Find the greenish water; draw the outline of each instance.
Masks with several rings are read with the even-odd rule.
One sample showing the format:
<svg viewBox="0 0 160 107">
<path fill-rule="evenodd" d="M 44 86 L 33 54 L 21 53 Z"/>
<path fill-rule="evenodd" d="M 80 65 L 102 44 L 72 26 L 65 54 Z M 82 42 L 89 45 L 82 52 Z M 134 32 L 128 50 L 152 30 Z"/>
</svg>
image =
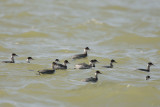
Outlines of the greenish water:
<svg viewBox="0 0 160 107">
<path fill-rule="evenodd" d="M 159 7 L 160 1 L 156 0 L 111 0 L 100 0 L 102 1 L 94 0 L 76 0 L 46 0 L 0 0 L 0 61 L 9 60 L 10 54 L 14 52 L 20 56 L 15 58 L 16 62 L 15 64 L 10 64 L 0 63 L 0 107 L 36 107 L 51 107 L 55 106 L 68 107 L 97 107 L 95 106 L 104 107 L 160 107 L 160 88 L 159 84 L 160 70 L 160 23 L 160 5 Z M 57 70 L 55 74 L 51 75 L 37 75 L 37 71 L 46 68 L 50 68 L 52 63 L 56 58 L 60 59 L 62 63 L 66 58 L 70 63 L 67 70 Z M 73 69 L 75 64 L 83 62 L 87 62 L 92 59 L 97 59 L 100 63 L 96 64 L 96 68 L 85 70 L 81 70 Z M 83 79 L 94 75 L 95 70 L 100 70 L 103 74 L 99 76 L 99 81 L 96 83 L 87 83 L 80 81 Z M 76 54 L 83 52 L 83 48 L 87 46 L 92 50 L 87 53 L 89 54 L 88 58 L 73 61 L 71 57 Z M 150 61 L 156 65 L 151 67 L 151 73 L 143 72 L 135 70 L 138 68 L 146 68 L 146 64 Z M 109 65 L 110 59 L 115 59 L 118 63 L 114 65 L 113 69 L 101 68 L 105 65 Z M 28 65 L 25 60 L 29 55 L 35 59 Z M 150 80 L 146 81 L 145 78 L 148 75 L 152 76 Z"/>
</svg>

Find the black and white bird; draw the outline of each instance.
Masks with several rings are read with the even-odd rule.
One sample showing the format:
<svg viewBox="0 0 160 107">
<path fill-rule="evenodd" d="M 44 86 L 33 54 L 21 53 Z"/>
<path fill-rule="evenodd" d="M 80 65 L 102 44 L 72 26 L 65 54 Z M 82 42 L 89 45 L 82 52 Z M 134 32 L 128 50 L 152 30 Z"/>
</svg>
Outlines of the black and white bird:
<svg viewBox="0 0 160 107">
<path fill-rule="evenodd" d="M 73 56 L 72 59 L 79 59 L 87 57 L 88 54 L 87 53 L 88 50 L 90 50 L 89 47 L 87 47 L 84 49 L 84 53 L 82 54 L 78 54 Z"/>
<path fill-rule="evenodd" d="M 16 55 L 18 54 L 12 53 L 11 57 L 11 61 L 2 61 L 2 63 L 15 63 L 14 57 L 19 55 Z"/>
<path fill-rule="evenodd" d="M 154 65 L 152 62 L 148 62 L 147 69 L 139 69 L 137 70 L 148 72 L 150 72 L 150 67 Z"/>
<path fill-rule="evenodd" d="M 98 74 L 103 74 L 99 71 L 96 71 L 95 75 L 95 79 L 94 77 L 87 78 L 81 81 L 88 82 L 97 82 L 98 80 Z"/>
<path fill-rule="evenodd" d="M 69 64 L 69 61 L 67 60 L 65 60 L 63 64 L 55 64 L 54 67 L 56 70 L 61 69 L 67 69 L 67 64 Z"/>
<path fill-rule="evenodd" d="M 53 74 L 55 71 L 54 65 L 56 65 L 56 63 L 54 62 L 52 62 L 52 69 L 44 69 L 37 72 L 40 74 Z"/>
<path fill-rule="evenodd" d="M 82 63 L 75 65 L 75 69 L 89 69 L 93 67 L 95 67 L 95 63 L 99 62 L 95 59 L 93 60 L 92 60 L 88 63 L 90 64 Z"/>
<path fill-rule="evenodd" d="M 27 61 L 26 59 L 27 63 L 30 63 L 30 60 L 35 60 L 31 57 L 27 57 Z"/>
<path fill-rule="evenodd" d="M 113 63 L 118 63 L 113 59 L 110 61 L 110 65 L 108 66 L 103 66 L 101 67 L 109 68 L 113 68 Z"/>
</svg>

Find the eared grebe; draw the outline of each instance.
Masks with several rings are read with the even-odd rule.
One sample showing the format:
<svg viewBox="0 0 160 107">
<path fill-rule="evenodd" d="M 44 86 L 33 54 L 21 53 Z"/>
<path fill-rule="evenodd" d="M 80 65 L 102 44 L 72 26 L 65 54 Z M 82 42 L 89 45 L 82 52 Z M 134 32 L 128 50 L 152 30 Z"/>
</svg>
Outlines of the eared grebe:
<svg viewBox="0 0 160 107">
<path fill-rule="evenodd" d="M 40 75 L 41 74 L 53 74 L 55 71 L 54 65 L 56 65 L 56 63 L 54 61 L 52 64 L 52 69 L 46 69 L 38 71 Z"/>
<path fill-rule="evenodd" d="M 109 68 L 113 68 L 113 63 L 117 63 L 113 58 L 110 63 L 110 66 L 104 66 L 102 67 Z"/>
<path fill-rule="evenodd" d="M 99 62 L 98 61 L 94 59 L 95 60 L 92 60 L 88 63 L 90 64 L 82 63 L 75 65 L 75 68 L 78 69 L 89 69 L 93 67 L 95 67 L 95 63 Z"/>
<path fill-rule="evenodd" d="M 67 69 L 67 64 L 69 64 L 68 60 L 65 60 L 63 64 L 55 64 L 54 68 L 57 69 Z"/>
<path fill-rule="evenodd" d="M 98 74 L 103 74 L 101 73 L 102 72 L 96 71 L 95 75 L 95 79 L 94 77 L 87 78 L 81 81 L 88 82 L 97 82 L 98 80 Z"/>
<path fill-rule="evenodd" d="M 12 53 L 11 57 L 11 61 L 1 61 L 4 63 L 15 63 L 14 57 L 17 56 L 19 56 L 14 53 Z"/>
<path fill-rule="evenodd" d="M 146 80 L 148 80 L 152 78 L 148 75 L 147 77 L 146 75 Z"/>
<path fill-rule="evenodd" d="M 27 57 L 27 61 L 26 59 L 27 63 L 30 63 L 30 60 L 35 60 L 31 57 Z"/>
<path fill-rule="evenodd" d="M 82 54 L 78 54 L 73 56 L 72 59 L 78 59 L 87 57 L 87 51 L 90 50 L 89 47 L 87 47 L 84 49 L 84 53 Z"/>
<path fill-rule="evenodd" d="M 147 69 L 139 69 L 137 70 L 148 72 L 150 72 L 150 66 L 155 65 L 151 62 L 149 62 L 147 66 Z"/>
</svg>

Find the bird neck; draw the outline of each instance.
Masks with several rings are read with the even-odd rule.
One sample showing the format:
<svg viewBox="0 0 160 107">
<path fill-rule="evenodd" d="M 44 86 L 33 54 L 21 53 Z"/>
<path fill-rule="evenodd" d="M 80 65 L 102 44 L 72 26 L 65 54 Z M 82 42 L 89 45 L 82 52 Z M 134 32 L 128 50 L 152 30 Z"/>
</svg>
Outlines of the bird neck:
<svg viewBox="0 0 160 107">
<path fill-rule="evenodd" d="M 95 64 L 93 62 L 92 67 L 95 67 Z"/>
<path fill-rule="evenodd" d="M 91 62 L 89 62 L 89 64 L 92 68 L 93 67 L 93 63 Z"/>
<path fill-rule="evenodd" d="M 11 60 L 14 64 L 14 61 L 15 63 L 14 56 L 11 56 Z"/>
<path fill-rule="evenodd" d="M 26 63 L 30 63 L 30 60 L 29 59 L 25 60 L 28 62 Z"/>
<path fill-rule="evenodd" d="M 84 54 L 88 55 L 87 54 L 87 50 L 85 49 L 84 49 Z"/>
<path fill-rule="evenodd" d="M 148 71 L 150 71 L 150 65 L 148 65 L 147 68 Z"/>
<path fill-rule="evenodd" d="M 98 81 L 98 75 L 99 74 L 95 73 L 95 77 Z"/>
<path fill-rule="evenodd" d="M 114 62 L 110 62 L 110 67 L 113 68 L 113 64 L 112 63 Z"/>
<path fill-rule="evenodd" d="M 67 65 L 64 61 L 63 65 L 66 66 Z"/>
</svg>

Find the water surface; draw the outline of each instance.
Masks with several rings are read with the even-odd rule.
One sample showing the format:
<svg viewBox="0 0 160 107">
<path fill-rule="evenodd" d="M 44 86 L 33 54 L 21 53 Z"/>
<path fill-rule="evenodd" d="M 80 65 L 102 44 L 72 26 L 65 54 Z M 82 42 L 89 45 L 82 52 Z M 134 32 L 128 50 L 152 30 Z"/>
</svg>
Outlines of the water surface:
<svg viewBox="0 0 160 107">
<path fill-rule="evenodd" d="M 80 107 L 85 106 L 90 107 L 94 106 L 109 107 L 160 107 L 160 88 L 159 83 L 160 59 L 160 13 L 159 15 L 160 7 L 160 1 L 156 0 L 111 0 L 100 0 L 102 1 L 94 0 L 76 0 L 46 0 L 0 0 L 0 60 L 10 60 L 10 54 L 14 52 L 20 56 L 16 58 L 16 64 L 10 64 L 0 63 L 0 106 L 4 107 L 33 107 L 37 106 L 42 107 L 51 107 L 55 106 L 68 107 Z M 60 70 L 52 75 L 37 75 L 37 71 L 46 68 L 51 68 L 51 64 L 57 57 L 63 62 L 66 58 L 70 63 L 67 70 Z M 95 68 L 87 70 L 79 70 L 73 69 L 75 64 L 83 62 L 87 62 L 92 59 L 97 59 L 100 63 L 97 64 Z M 96 83 L 85 83 L 80 80 L 94 75 L 95 70 L 100 70 L 103 74 L 99 76 L 99 81 Z M 87 45 L 90 49 L 88 58 L 73 61 L 71 58 L 74 54 L 81 53 Z M 151 72 L 142 72 L 135 70 L 138 68 L 146 68 L 146 64 L 150 61 L 156 65 L 151 68 Z M 109 65 L 110 59 L 115 59 L 118 63 L 111 69 L 101 68 L 105 65 Z M 29 65 L 25 61 L 29 55 L 35 59 Z M 146 81 L 144 77 L 148 75 L 152 76 L 150 80 Z"/>
</svg>

